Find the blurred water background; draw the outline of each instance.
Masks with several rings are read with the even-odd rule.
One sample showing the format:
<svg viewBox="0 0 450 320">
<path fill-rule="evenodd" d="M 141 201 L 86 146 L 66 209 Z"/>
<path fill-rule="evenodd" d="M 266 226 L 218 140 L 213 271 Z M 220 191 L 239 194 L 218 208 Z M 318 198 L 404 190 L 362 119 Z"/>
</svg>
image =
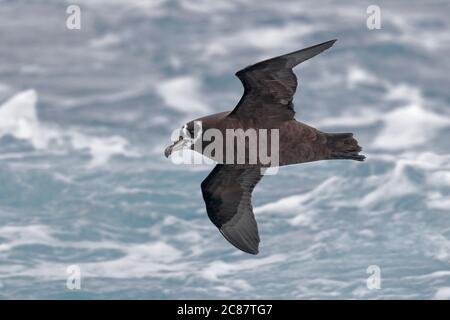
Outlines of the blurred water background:
<svg viewBox="0 0 450 320">
<path fill-rule="evenodd" d="M 448 1 L 376 1 L 381 9 L 382 29 L 368 30 L 366 9 L 373 1 L 257 1 L 155 0 L 151 1 L 77 0 L 81 10 L 81 30 L 66 29 L 68 1 L 2 0 L 0 10 L 0 298 L 91 299 L 114 298 L 166 299 L 171 298 L 412 299 L 450 299 L 450 6 Z M 327 132 L 354 132 L 368 158 L 363 164 L 350 161 L 319 162 L 282 168 L 277 175 L 265 177 L 254 191 L 253 202 L 262 240 L 258 257 L 239 252 L 226 242 L 207 217 L 199 186 L 213 166 L 174 165 L 162 155 L 165 146 L 170 143 L 170 133 L 188 120 L 210 113 L 233 109 L 244 89 L 233 73 L 251 63 L 338 37 L 335 47 L 296 68 L 300 86 L 294 99 L 298 119 Z M 81 290 L 66 289 L 67 266 L 78 265 L 81 269 Z M 369 290 L 366 285 L 369 265 L 379 265 L 381 272 L 381 290 Z"/>
</svg>

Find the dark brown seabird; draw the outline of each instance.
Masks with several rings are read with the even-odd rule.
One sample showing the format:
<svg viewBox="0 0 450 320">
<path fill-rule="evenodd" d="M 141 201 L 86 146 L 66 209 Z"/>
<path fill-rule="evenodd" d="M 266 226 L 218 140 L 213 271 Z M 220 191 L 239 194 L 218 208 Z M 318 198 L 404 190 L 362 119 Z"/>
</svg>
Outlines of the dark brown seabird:
<svg viewBox="0 0 450 320">
<path fill-rule="evenodd" d="M 297 87 L 297 79 L 292 69 L 302 62 L 311 58 L 332 46 L 336 40 L 332 40 L 311 47 L 260 62 L 240 70 L 236 74 L 244 86 L 244 94 L 235 108 L 230 112 L 222 112 L 194 120 L 182 127 L 192 137 L 194 133 L 194 121 L 201 121 L 203 132 L 212 128 L 219 130 L 225 134 L 226 129 L 279 129 L 279 166 L 322 160 L 343 159 L 362 161 L 366 158 L 358 153 L 362 150 L 352 133 L 325 133 L 295 120 L 295 113 L 292 101 Z M 240 250 L 252 254 L 257 254 L 260 240 L 251 202 L 251 193 L 262 177 L 261 168 L 265 166 L 258 160 L 257 164 L 250 165 L 246 156 L 246 162 L 242 164 L 219 163 L 200 185 L 209 218 L 227 240 Z M 185 148 L 195 149 L 193 143 L 187 143 L 187 136 L 180 136 L 179 140 L 165 150 L 166 158 L 175 150 Z M 207 143 L 199 150 L 205 150 Z"/>
</svg>

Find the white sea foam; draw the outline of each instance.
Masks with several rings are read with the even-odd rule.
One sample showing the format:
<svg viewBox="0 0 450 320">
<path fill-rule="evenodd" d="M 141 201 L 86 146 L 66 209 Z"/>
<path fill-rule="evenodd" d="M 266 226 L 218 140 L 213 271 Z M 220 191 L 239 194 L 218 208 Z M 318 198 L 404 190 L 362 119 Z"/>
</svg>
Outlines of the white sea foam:
<svg viewBox="0 0 450 320">
<path fill-rule="evenodd" d="M 89 277 L 96 277 L 127 278 L 131 277 L 136 278 L 157 276 L 161 277 L 166 276 L 175 276 L 179 273 L 183 273 L 186 267 L 185 263 L 173 263 L 181 257 L 181 252 L 172 246 L 161 241 L 157 241 L 152 243 L 130 244 L 127 248 L 122 244 L 115 246 L 124 252 L 124 256 L 120 258 L 106 261 L 99 263 L 93 262 L 81 264 L 85 275 Z"/>
<path fill-rule="evenodd" d="M 72 147 L 77 150 L 87 150 L 91 156 L 90 166 L 94 167 L 106 164 L 114 155 L 123 155 L 131 157 L 138 156 L 138 153 L 127 151 L 128 142 L 126 139 L 120 136 L 114 136 L 102 138 L 89 136 L 76 131 L 72 131 L 68 133 Z"/>
<path fill-rule="evenodd" d="M 91 166 L 104 165 L 113 155 L 137 156 L 137 152 L 132 152 L 127 149 L 128 141 L 124 138 L 120 136 L 100 137 L 90 136 L 71 128 L 64 130 L 56 125 L 44 124 L 38 119 L 37 108 L 37 94 L 35 90 L 29 90 L 18 93 L 0 106 L 0 137 L 8 135 L 12 136 L 17 139 L 29 141 L 34 148 L 38 150 L 52 149 L 55 148 L 59 149 L 86 150 L 90 155 L 92 159 L 90 163 Z"/>
<path fill-rule="evenodd" d="M 361 208 L 367 208 L 384 201 L 393 199 L 407 195 L 412 194 L 418 190 L 417 186 L 409 178 L 406 171 L 408 167 L 403 163 L 398 161 L 392 171 L 380 176 L 376 176 L 376 188 L 362 198 L 359 204 Z"/>
<path fill-rule="evenodd" d="M 102 8 L 109 6 L 119 6 L 131 8 L 148 9 L 154 9 L 162 5 L 168 1 L 166 0 L 132 0 L 128 1 L 116 0 L 79 0 L 78 3 L 86 4 L 95 6 L 99 6 Z M 66 1 L 69 2 L 71 1 Z"/>
<path fill-rule="evenodd" d="M 180 253 L 177 249 L 163 242 L 154 242 L 135 245 L 131 244 L 127 247 L 118 245 L 114 246 L 116 250 L 120 250 L 124 255 L 119 258 L 96 262 L 84 262 L 76 264 L 81 268 L 83 278 L 100 278 L 133 279 L 148 277 L 166 278 L 183 276 L 189 268 L 188 265 L 179 261 L 175 262 Z M 41 261 L 36 264 L 31 270 L 25 266 L 17 266 L 17 268 L 8 268 L 4 270 L 11 276 L 24 276 L 35 277 L 47 280 L 63 280 L 67 278 L 66 269 L 70 264 L 64 263 Z M 98 250 L 102 250 L 102 243 L 92 243 L 92 247 Z"/>
<path fill-rule="evenodd" d="M 450 263 L 450 239 L 447 237 L 436 232 L 429 234 L 425 235 L 425 240 L 426 240 L 425 244 L 426 252 L 427 256 L 431 256 L 435 259 L 442 261 L 446 263 Z"/>
<path fill-rule="evenodd" d="M 427 182 L 427 184 L 442 187 L 450 187 L 450 167 L 448 171 L 440 170 L 437 171 L 429 174 L 426 178 Z"/>
<path fill-rule="evenodd" d="M 6 135 L 11 135 L 16 138 L 19 139 L 29 140 L 36 149 L 41 149 L 46 148 L 50 141 L 55 139 L 59 141 L 60 137 L 56 130 L 50 128 L 42 127 L 38 120 L 36 108 L 37 100 L 37 93 L 33 90 L 29 90 L 18 93 L 0 106 L 0 137 Z"/>
<path fill-rule="evenodd" d="M 387 100 L 406 101 L 406 105 L 393 110 L 382 116 L 383 127 L 373 143 L 374 147 L 382 149 L 396 150 L 407 149 L 424 144 L 429 141 L 437 135 L 440 129 L 450 126 L 450 118 L 447 116 L 443 116 L 428 110 L 424 106 L 424 100 L 417 88 L 403 85 L 399 85 L 392 88 L 387 94 Z"/>
<path fill-rule="evenodd" d="M 354 88 L 362 84 L 375 84 L 379 85 L 380 83 L 380 79 L 373 74 L 368 72 L 368 71 L 356 65 L 354 65 L 349 68 L 347 72 L 347 81 L 349 88 Z"/>
<path fill-rule="evenodd" d="M 201 271 L 201 275 L 205 278 L 209 280 L 216 281 L 220 280 L 220 278 L 230 274 L 239 272 L 240 271 L 257 269 L 279 263 L 285 260 L 286 256 L 282 254 L 277 254 L 262 258 L 248 259 L 238 261 L 232 263 L 218 260 L 211 263 Z"/>
<path fill-rule="evenodd" d="M 320 201 L 319 198 L 327 195 L 325 194 L 335 187 L 339 182 L 339 178 L 335 177 L 331 177 L 323 182 L 310 192 L 300 195 L 296 195 L 283 198 L 273 203 L 271 203 L 254 208 L 254 213 L 275 212 L 281 210 L 286 212 L 293 211 L 297 211 L 299 207 L 309 201 Z"/>
<path fill-rule="evenodd" d="M 197 0 L 181 0 L 180 3 L 181 7 L 187 10 L 195 13 L 206 14 L 212 14 L 220 12 L 224 12 L 233 10 L 237 4 L 230 1 L 219 1 Z"/>
<path fill-rule="evenodd" d="M 443 210 L 449 212 L 450 210 L 450 199 L 448 196 L 444 196 L 442 193 L 438 192 L 432 192 L 428 194 L 427 201 L 427 205 L 430 209 L 434 209 Z"/>
<path fill-rule="evenodd" d="M 390 23 L 391 23 L 401 32 L 385 32 L 376 36 L 383 41 L 393 41 L 397 43 L 402 43 L 432 51 L 445 49 L 450 47 L 449 34 L 448 29 L 444 26 L 449 24 L 445 23 L 443 28 L 425 28 L 419 23 L 425 19 L 436 21 L 446 22 L 445 19 L 439 20 L 436 15 L 430 16 L 428 12 L 422 11 L 420 15 L 414 14 L 398 15 L 391 12 L 386 12 L 386 17 Z"/>
<path fill-rule="evenodd" d="M 433 299 L 440 300 L 450 300 L 450 287 L 442 287 L 444 288 L 439 288 L 435 294 L 433 298 Z"/>
<path fill-rule="evenodd" d="M 176 276 L 188 267 L 182 263 L 173 263 L 181 257 L 181 252 L 174 247 L 162 241 L 158 241 L 135 244 L 136 243 L 122 243 L 110 241 L 101 241 L 97 242 L 85 241 L 72 242 L 59 240 L 52 235 L 53 231 L 50 227 L 43 225 L 30 225 L 26 226 L 10 226 L 0 227 L 0 237 L 6 240 L 0 246 L 0 252 L 4 254 L 20 246 L 27 245 L 40 245 L 91 250 L 99 250 L 103 249 L 116 250 L 123 254 L 118 258 L 114 258 L 98 262 L 85 262 L 79 264 L 82 269 L 84 277 L 136 278 L 157 276 L 161 277 L 168 276 Z M 2 273 L 11 276 L 26 276 L 39 277 L 43 279 L 65 279 L 65 269 L 69 264 L 41 261 L 31 269 L 23 265 L 9 266 L 4 268 Z"/>
<path fill-rule="evenodd" d="M 289 224 L 297 226 L 306 226 L 311 225 L 314 220 L 316 211 L 314 209 L 316 205 L 325 199 L 329 198 L 330 194 L 335 192 L 334 190 L 340 186 L 341 182 L 338 177 L 331 177 L 323 182 L 312 190 L 304 194 L 285 197 L 276 201 L 254 208 L 255 215 L 270 212 L 275 212 L 278 214 L 282 213 L 287 214 L 295 214 L 295 217 L 289 220 Z"/>
<path fill-rule="evenodd" d="M 29 244 L 42 244 L 51 243 L 54 239 L 50 234 L 50 228 L 44 225 L 30 225 L 24 226 L 4 226 L 0 227 L 0 237 L 8 240 L 0 244 L 0 251 L 7 251 L 17 246 Z"/>
<path fill-rule="evenodd" d="M 410 276 L 403 277 L 402 280 L 428 280 L 432 279 L 445 278 L 450 277 L 450 271 L 445 271 L 447 270 L 443 271 L 437 271 L 427 274 L 418 275 Z"/>
<path fill-rule="evenodd" d="M 113 90 L 106 92 L 96 92 L 95 94 L 78 97 L 56 97 L 56 100 L 63 106 L 72 108 L 77 107 L 89 105 L 94 105 L 100 103 L 112 103 L 119 102 L 139 96 L 146 93 L 148 89 L 152 82 L 147 79 L 151 76 L 148 76 L 146 80 L 140 80 L 136 83 L 131 84 L 127 88 L 120 90 Z M 125 114 L 120 114 L 120 118 L 122 121 L 128 117 L 130 117 L 130 113 L 123 113 Z"/>
<path fill-rule="evenodd" d="M 438 137 L 441 130 L 450 127 L 450 114 L 444 114 L 435 112 L 426 107 L 428 101 L 424 98 L 422 92 L 416 87 L 405 83 L 395 84 L 377 77 L 368 71 L 358 66 L 353 66 L 348 69 L 347 76 L 347 82 L 349 86 L 353 88 L 363 84 L 376 84 L 380 86 L 385 90 L 384 99 L 398 106 L 387 112 L 382 109 L 378 110 L 376 105 L 370 107 L 362 106 L 355 110 L 351 110 L 337 117 L 322 119 L 318 121 L 319 126 L 335 126 L 360 127 L 379 123 L 381 128 L 371 143 L 371 147 L 380 150 L 399 151 L 406 150 L 421 146 L 433 139 Z"/>
<path fill-rule="evenodd" d="M 235 53 L 241 50 L 251 48 L 266 52 L 259 58 L 254 58 L 256 62 L 259 59 L 267 59 L 267 54 L 272 55 L 279 55 L 283 53 L 281 50 L 287 50 L 292 51 L 301 46 L 303 37 L 317 30 L 317 26 L 313 29 L 309 24 L 303 23 L 291 23 L 278 26 L 258 27 L 246 28 L 233 33 L 222 35 L 220 37 L 211 39 L 206 48 L 202 47 L 202 52 L 203 58 L 208 60 L 216 56 L 222 56 L 228 54 Z"/>
<path fill-rule="evenodd" d="M 332 207 L 351 207 L 364 209 L 371 208 L 382 204 L 386 208 L 389 202 L 394 203 L 399 199 L 420 192 L 426 185 L 426 204 L 430 208 L 445 210 L 450 207 L 449 200 L 440 192 L 435 190 L 449 184 L 447 175 L 450 171 L 450 156 L 424 152 L 419 154 L 412 152 L 400 154 L 396 156 L 382 156 L 378 155 L 368 156 L 372 162 L 365 164 L 370 167 L 380 165 L 388 166 L 386 170 L 374 173 L 362 179 L 355 177 L 351 179 L 341 176 L 336 176 L 329 178 L 310 191 L 302 194 L 290 196 L 253 208 L 256 215 L 273 212 L 278 214 L 296 215 L 288 221 L 291 225 L 304 226 L 312 226 L 319 208 L 326 202 Z M 360 195 L 353 193 L 353 197 L 347 196 L 356 188 L 365 191 Z M 418 180 L 413 176 L 422 173 L 427 178 L 424 180 Z M 343 199 L 344 194 L 348 195 Z"/>
<path fill-rule="evenodd" d="M 90 40 L 89 45 L 93 48 L 109 48 L 114 46 L 120 44 L 121 40 L 119 36 L 115 34 L 110 33 L 98 38 L 94 38 Z"/>
<path fill-rule="evenodd" d="M 381 112 L 371 109 L 367 109 L 362 106 L 359 110 L 351 111 L 346 111 L 341 115 L 334 117 L 327 118 L 321 119 L 316 121 L 319 127 L 335 126 L 350 127 L 361 127 L 370 125 L 383 120 L 383 116 Z"/>
<path fill-rule="evenodd" d="M 162 81 L 157 85 L 156 90 L 157 94 L 161 97 L 167 106 L 177 111 L 185 113 L 206 113 L 210 111 L 201 93 L 201 83 L 199 79 L 189 76 L 183 76 L 163 81 Z"/>
</svg>

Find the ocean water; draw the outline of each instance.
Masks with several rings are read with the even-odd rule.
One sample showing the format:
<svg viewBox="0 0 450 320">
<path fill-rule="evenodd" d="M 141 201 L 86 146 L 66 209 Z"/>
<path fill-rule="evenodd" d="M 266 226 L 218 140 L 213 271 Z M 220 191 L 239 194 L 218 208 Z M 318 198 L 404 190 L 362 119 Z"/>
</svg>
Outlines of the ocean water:
<svg viewBox="0 0 450 320">
<path fill-rule="evenodd" d="M 81 8 L 81 30 L 66 29 L 68 1 L 46 1 L 0 0 L 0 217 L 0 298 L 5 299 L 190 299 L 194 298 L 385 299 L 450 299 L 450 28 L 449 1 L 376 1 L 381 10 L 381 30 L 369 30 L 366 25 L 368 1 L 282 1 L 208 1 L 204 0 L 100 1 L 77 1 Z M 225 241 L 206 215 L 199 185 L 213 166 L 175 165 L 163 156 L 164 147 L 170 143 L 170 133 L 188 120 L 210 113 L 233 109 L 244 89 L 233 73 L 249 64 L 337 37 L 335 47 L 296 68 L 300 86 L 294 99 L 298 119 L 327 132 L 354 132 L 368 159 L 363 163 L 348 161 L 325 161 L 281 168 L 277 175 L 264 177 L 252 195 L 261 238 L 260 255 L 253 256 L 237 251 Z M 368 266 L 378 266 L 381 281 L 379 290 L 367 288 Z M 72 266 L 78 266 L 81 276 L 81 289 L 70 290 L 66 283 Z"/>
</svg>

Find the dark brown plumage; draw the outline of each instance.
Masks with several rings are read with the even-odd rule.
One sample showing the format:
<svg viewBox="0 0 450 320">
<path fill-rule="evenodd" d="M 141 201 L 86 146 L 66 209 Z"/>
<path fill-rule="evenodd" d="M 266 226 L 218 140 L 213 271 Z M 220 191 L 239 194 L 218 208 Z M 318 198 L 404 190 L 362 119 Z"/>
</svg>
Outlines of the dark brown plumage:
<svg viewBox="0 0 450 320">
<path fill-rule="evenodd" d="M 343 159 L 362 161 L 366 158 L 359 154 L 361 148 L 351 133 L 325 133 L 295 120 L 295 113 L 292 101 L 297 87 L 297 79 L 292 68 L 331 47 L 337 40 L 333 40 L 258 63 L 238 71 L 236 75 L 244 85 L 244 94 L 234 110 L 215 114 L 194 120 L 184 126 L 191 137 L 194 130 L 194 121 L 202 121 L 203 133 L 208 129 L 218 129 L 226 138 L 225 129 L 279 129 L 279 166 L 322 160 Z M 242 251 L 257 255 L 260 238 L 251 203 L 251 193 L 262 177 L 260 168 L 268 166 L 258 159 L 256 164 L 249 165 L 249 148 L 258 148 L 259 143 L 254 146 L 246 144 L 245 162 L 230 164 L 219 163 L 201 184 L 202 192 L 209 218 L 228 241 Z M 180 137 L 180 140 L 167 148 L 165 153 L 168 157 L 173 150 L 183 145 L 184 137 Z M 200 149 L 203 153 L 209 145 L 207 141 Z M 222 154 L 226 154 L 226 139 L 224 139 Z M 210 157 L 217 161 L 214 155 Z M 195 149 L 193 144 L 190 148 Z M 270 147 L 270 136 L 268 143 Z"/>
</svg>

